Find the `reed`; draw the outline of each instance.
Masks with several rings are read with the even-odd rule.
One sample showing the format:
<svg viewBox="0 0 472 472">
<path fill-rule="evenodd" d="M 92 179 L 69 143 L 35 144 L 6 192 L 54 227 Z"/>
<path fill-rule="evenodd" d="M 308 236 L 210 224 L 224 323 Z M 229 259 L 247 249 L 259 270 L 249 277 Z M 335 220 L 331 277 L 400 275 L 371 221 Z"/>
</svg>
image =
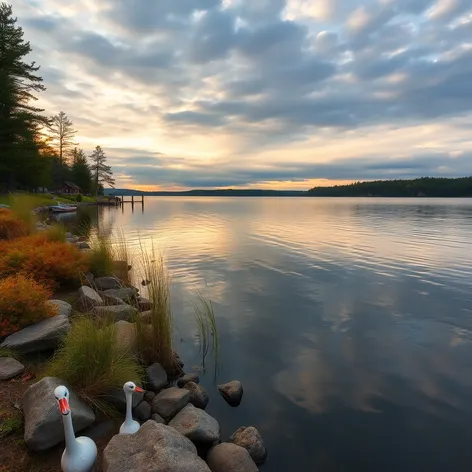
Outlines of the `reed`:
<svg viewBox="0 0 472 472">
<path fill-rule="evenodd" d="M 94 275 L 99 277 L 112 275 L 114 270 L 114 253 L 110 235 L 106 233 L 98 234 L 90 240 L 90 250 L 88 254 L 89 268 Z"/>
</svg>

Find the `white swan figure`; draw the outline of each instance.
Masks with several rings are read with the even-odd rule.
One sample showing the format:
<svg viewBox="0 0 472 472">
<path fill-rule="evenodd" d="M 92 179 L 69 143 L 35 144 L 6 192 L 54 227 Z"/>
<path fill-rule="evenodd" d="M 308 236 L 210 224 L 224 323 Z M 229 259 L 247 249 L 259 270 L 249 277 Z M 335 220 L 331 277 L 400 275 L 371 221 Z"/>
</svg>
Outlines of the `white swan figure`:
<svg viewBox="0 0 472 472">
<path fill-rule="evenodd" d="M 145 391 L 137 386 L 132 382 L 126 382 L 123 387 L 125 395 L 126 401 L 126 417 L 124 423 L 120 426 L 119 434 L 133 434 L 137 432 L 140 428 L 139 422 L 133 420 L 132 413 L 132 398 L 133 392 L 143 393 Z"/>
<path fill-rule="evenodd" d="M 62 455 L 61 462 L 61 468 L 63 472 L 89 472 L 93 470 L 97 457 L 97 448 L 95 442 L 91 439 L 87 437 L 82 437 L 76 438 L 74 432 L 69 401 L 69 390 L 64 386 L 59 386 L 54 390 L 54 394 L 58 402 L 63 421 L 65 434 L 65 441 L 66 447 Z"/>
</svg>

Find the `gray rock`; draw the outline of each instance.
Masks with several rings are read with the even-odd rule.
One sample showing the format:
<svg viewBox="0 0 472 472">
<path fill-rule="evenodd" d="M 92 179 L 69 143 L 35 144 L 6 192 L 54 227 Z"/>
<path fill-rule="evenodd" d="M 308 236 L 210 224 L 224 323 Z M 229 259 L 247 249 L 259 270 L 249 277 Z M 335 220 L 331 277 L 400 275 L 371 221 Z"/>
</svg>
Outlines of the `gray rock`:
<svg viewBox="0 0 472 472">
<path fill-rule="evenodd" d="M 24 372 L 25 368 L 20 362 L 13 358 L 7 357 L 0 357 L 0 380 L 8 380 Z"/>
<path fill-rule="evenodd" d="M 171 426 L 195 443 L 202 445 L 212 445 L 219 441 L 220 436 L 219 427 L 217 420 L 204 411 L 198 408 L 195 408 L 192 404 L 188 404 L 169 422 L 169 426 Z"/>
<path fill-rule="evenodd" d="M 115 435 L 105 449 L 103 455 L 103 472 L 211 472 L 206 464 L 197 454 L 195 446 L 187 439 L 172 428 L 153 421 L 147 421 L 134 435 Z"/>
<path fill-rule="evenodd" d="M 60 300 L 49 300 L 45 303 L 52 306 L 57 308 L 57 313 L 58 315 L 62 315 L 67 317 L 71 315 L 72 310 L 72 306 L 68 303 L 64 301 Z"/>
<path fill-rule="evenodd" d="M 71 236 L 73 237 L 67 237 L 66 239 L 67 243 L 74 244 L 78 242 L 79 240 L 80 239 L 76 236 Z"/>
<path fill-rule="evenodd" d="M 150 419 L 152 414 L 151 409 L 151 405 L 147 402 L 143 400 L 138 405 L 133 411 L 135 418 L 141 422 L 144 422 Z"/>
<path fill-rule="evenodd" d="M 218 385 L 217 388 L 220 393 L 227 402 L 229 404 L 232 406 L 238 406 L 241 402 L 243 394 L 243 388 L 241 382 L 237 381 L 232 381 L 224 384 Z"/>
<path fill-rule="evenodd" d="M 165 424 L 165 420 L 158 414 L 152 414 L 151 419 L 152 420 L 158 423 Z"/>
<path fill-rule="evenodd" d="M 233 443 L 246 449 L 256 464 L 261 464 L 267 459 L 267 451 L 261 436 L 256 428 L 251 426 L 252 427 L 241 427 L 230 437 L 229 442 Z"/>
<path fill-rule="evenodd" d="M 168 377 L 166 372 L 162 366 L 158 363 L 155 363 L 150 366 L 146 368 L 146 372 L 148 380 L 149 388 L 157 393 L 168 385 Z"/>
<path fill-rule="evenodd" d="M 122 388 L 116 388 L 104 395 L 104 400 L 105 400 L 117 408 L 121 412 L 126 412 L 126 398 L 124 392 Z M 145 394 L 141 393 L 134 392 L 132 398 L 132 408 L 136 408 L 141 402 Z"/>
<path fill-rule="evenodd" d="M 149 390 L 145 392 L 144 396 L 144 400 L 148 402 L 150 404 L 156 395 L 156 393 L 152 391 Z"/>
<path fill-rule="evenodd" d="M 130 302 L 136 297 L 137 291 L 135 288 L 124 287 L 126 288 L 112 289 L 106 290 L 105 289 L 104 294 L 113 296 L 117 297 L 126 302 Z"/>
<path fill-rule="evenodd" d="M 10 206 L 6 204 L 0 204 L 0 208 L 6 208 L 6 209 L 10 208 Z"/>
<path fill-rule="evenodd" d="M 94 275 L 90 272 L 88 272 L 84 274 L 84 277 L 86 282 L 89 286 L 93 286 L 94 279 Z"/>
<path fill-rule="evenodd" d="M 151 310 L 152 306 L 151 302 L 147 299 L 143 297 L 138 297 L 138 305 L 139 309 L 141 312 L 145 312 Z"/>
<path fill-rule="evenodd" d="M 81 436 L 85 436 L 90 438 L 95 441 L 110 438 L 114 435 L 118 433 L 122 420 L 119 421 L 110 419 L 100 423 L 92 425 L 81 432 Z"/>
<path fill-rule="evenodd" d="M 46 351 L 57 347 L 61 339 L 70 329 L 70 325 L 68 317 L 59 315 L 44 320 L 29 326 L 7 337 L 2 344 L 1 347 L 12 349 L 21 354 Z"/>
<path fill-rule="evenodd" d="M 152 400 L 152 413 L 157 413 L 167 421 L 174 417 L 188 402 L 190 397 L 190 393 L 188 390 L 172 387 L 162 391 Z"/>
<path fill-rule="evenodd" d="M 97 277 L 99 278 L 95 278 L 94 282 L 97 289 L 101 291 L 104 291 L 112 289 L 121 289 L 123 285 L 119 279 L 115 277 Z"/>
<path fill-rule="evenodd" d="M 102 306 L 96 307 L 92 309 L 91 313 L 95 315 L 103 318 L 107 318 L 114 321 L 128 321 L 132 320 L 136 312 L 134 308 L 129 305 L 123 304 L 124 305 L 106 306 Z"/>
<path fill-rule="evenodd" d="M 60 379 L 52 377 L 46 377 L 38 382 L 30 386 L 26 391 L 23 397 L 23 408 L 25 423 L 25 428 L 24 439 L 28 447 L 34 451 L 41 451 L 46 450 L 64 441 L 64 429 L 62 419 L 54 393 L 54 389 L 60 385 L 67 385 Z M 91 425 L 95 420 L 95 415 L 89 406 L 81 402 L 71 389 L 69 400 L 74 428 L 76 433 Z"/>
<path fill-rule="evenodd" d="M 198 374 L 194 373 L 187 373 L 177 380 L 177 385 L 181 388 L 182 388 L 189 382 L 199 383 L 199 378 Z"/>
<path fill-rule="evenodd" d="M 85 312 L 91 311 L 94 307 L 103 305 L 103 300 L 97 292 L 90 287 L 86 286 L 82 286 L 78 291 L 77 298 L 78 296 L 78 300 L 77 304 L 79 309 Z"/>
<path fill-rule="evenodd" d="M 221 443 L 210 450 L 207 456 L 207 462 L 212 472 L 258 472 L 258 468 L 250 456 L 247 450 L 241 447 L 231 443 Z"/>
<path fill-rule="evenodd" d="M 86 242 L 84 241 L 80 241 L 77 243 L 77 247 L 82 250 L 86 249 L 90 249 L 90 245 Z"/>
<path fill-rule="evenodd" d="M 103 300 L 105 305 L 109 306 L 124 305 L 128 305 L 128 304 L 116 296 L 108 295 L 102 292 L 102 294 L 100 295 Z"/>
<path fill-rule="evenodd" d="M 189 403 L 193 404 L 197 408 L 205 409 L 209 401 L 209 397 L 207 393 L 204 388 L 192 381 L 185 384 L 183 388 L 189 390 L 190 396 Z"/>
</svg>

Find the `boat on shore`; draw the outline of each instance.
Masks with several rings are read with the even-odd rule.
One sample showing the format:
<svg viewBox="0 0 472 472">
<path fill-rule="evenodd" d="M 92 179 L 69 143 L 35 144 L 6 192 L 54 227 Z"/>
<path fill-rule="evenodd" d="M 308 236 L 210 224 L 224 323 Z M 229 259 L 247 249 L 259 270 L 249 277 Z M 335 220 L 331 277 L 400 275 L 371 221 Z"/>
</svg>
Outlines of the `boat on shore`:
<svg viewBox="0 0 472 472">
<path fill-rule="evenodd" d="M 63 204 L 59 202 L 56 203 L 58 204 L 49 207 L 49 210 L 55 213 L 67 213 L 76 212 L 77 210 L 77 206 L 72 204 Z"/>
</svg>

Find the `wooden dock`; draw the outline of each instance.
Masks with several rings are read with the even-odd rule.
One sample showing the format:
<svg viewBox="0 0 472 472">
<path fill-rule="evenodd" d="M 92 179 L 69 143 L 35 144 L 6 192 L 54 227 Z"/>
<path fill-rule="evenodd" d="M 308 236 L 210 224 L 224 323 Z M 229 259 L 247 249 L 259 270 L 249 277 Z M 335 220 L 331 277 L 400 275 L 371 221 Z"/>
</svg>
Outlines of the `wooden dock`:
<svg viewBox="0 0 472 472">
<path fill-rule="evenodd" d="M 124 210 L 124 206 L 127 202 L 131 204 L 132 212 L 134 212 L 134 208 L 135 204 L 137 204 L 141 205 L 142 210 L 144 213 L 144 194 L 138 195 L 140 196 L 135 195 L 127 196 L 129 197 L 121 196 L 115 197 L 117 201 L 117 205 L 121 206 L 123 212 Z M 128 198 L 127 200 L 124 198 Z"/>
</svg>

